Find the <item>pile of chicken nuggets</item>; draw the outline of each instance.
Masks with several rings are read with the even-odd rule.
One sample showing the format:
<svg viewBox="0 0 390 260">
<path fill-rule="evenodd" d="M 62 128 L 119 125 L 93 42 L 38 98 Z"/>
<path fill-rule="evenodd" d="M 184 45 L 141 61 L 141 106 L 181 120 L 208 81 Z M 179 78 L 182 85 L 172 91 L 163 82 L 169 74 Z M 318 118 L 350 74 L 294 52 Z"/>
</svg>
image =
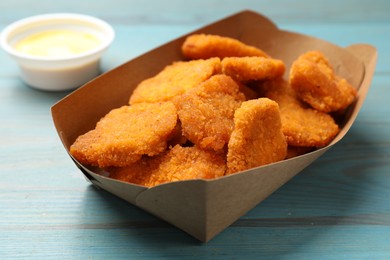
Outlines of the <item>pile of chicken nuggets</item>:
<svg viewBox="0 0 390 260">
<path fill-rule="evenodd" d="M 283 61 L 272 57 L 264 51 L 232 38 L 215 35 L 193 34 L 186 38 L 181 48 L 182 53 L 186 60 L 178 61 L 168 65 L 156 75 L 141 82 L 129 98 L 129 104 L 112 110 L 98 122 L 94 129 L 78 137 L 70 148 L 70 154 L 82 164 L 100 167 L 109 173 L 109 177 L 135 184 L 150 187 L 169 182 L 193 179 L 212 179 L 290 158 L 328 145 L 341 129 L 332 116 L 333 113 L 341 113 L 356 100 L 357 92 L 346 80 L 337 75 L 324 54 L 318 51 L 305 52 L 294 61 L 288 74 L 288 79 L 285 79 L 286 67 Z"/>
</svg>

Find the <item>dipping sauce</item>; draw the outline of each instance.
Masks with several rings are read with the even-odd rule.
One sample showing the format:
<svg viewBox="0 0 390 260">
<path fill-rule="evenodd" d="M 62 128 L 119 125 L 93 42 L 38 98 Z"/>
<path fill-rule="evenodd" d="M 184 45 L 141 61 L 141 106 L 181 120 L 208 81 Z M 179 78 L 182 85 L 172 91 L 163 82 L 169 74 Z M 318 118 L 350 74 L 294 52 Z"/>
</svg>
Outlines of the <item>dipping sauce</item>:
<svg viewBox="0 0 390 260">
<path fill-rule="evenodd" d="M 33 34 L 23 39 L 15 44 L 14 48 L 23 53 L 30 55 L 43 57 L 64 58 L 83 53 L 98 47 L 101 43 L 100 39 L 94 35 L 86 32 L 69 30 L 50 30 Z"/>
</svg>

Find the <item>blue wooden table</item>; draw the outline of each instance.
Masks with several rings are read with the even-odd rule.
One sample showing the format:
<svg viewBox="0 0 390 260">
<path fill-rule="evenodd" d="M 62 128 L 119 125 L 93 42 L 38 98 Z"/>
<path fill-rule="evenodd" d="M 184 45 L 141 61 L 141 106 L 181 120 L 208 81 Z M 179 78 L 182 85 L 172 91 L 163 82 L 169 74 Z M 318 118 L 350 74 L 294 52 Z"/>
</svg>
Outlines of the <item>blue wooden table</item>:
<svg viewBox="0 0 390 260">
<path fill-rule="evenodd" d="M 345 138 L 327 153 L 272 195 L 209 242 L 203 244 L 176 228 L 113 196 L 90 185 L 69 158 L 62 146 L 51 120 L 50 106 L 70 92 L 53 93 L 38 91 L 28 87 L 21 81 L 17 65 L 4 51 L 0 53 L 0 259 L 35 258 L 71 259 L 160 258 L 206 258 L 240 259 L 244 258 L 273 259 L 390 259 L 390 50 L 390 1 L 384 0 L 311 1 L 213 0 L 184 1 L 180 0 L 130 1 L 109 0 L 99 1 L 77 1 L 67 0 L 45 1 L 20 0 L 16 1 L 0 1 L 0 30 L 13 21 L 36 14 L 56 12 L 75 12 L 96 16 L 109 22 L 116 30 L 116 39 L 102 61 L 103 72 L 111 69 L 159 45 L 216 20 L 245 9 L 257 11 L 271 18 L 280 28 L 318 37 L 342 46 L 358 43 L 373 44 L 378 50 L 378 64 L 370 92 L 357 119 Z"/>
</svg>

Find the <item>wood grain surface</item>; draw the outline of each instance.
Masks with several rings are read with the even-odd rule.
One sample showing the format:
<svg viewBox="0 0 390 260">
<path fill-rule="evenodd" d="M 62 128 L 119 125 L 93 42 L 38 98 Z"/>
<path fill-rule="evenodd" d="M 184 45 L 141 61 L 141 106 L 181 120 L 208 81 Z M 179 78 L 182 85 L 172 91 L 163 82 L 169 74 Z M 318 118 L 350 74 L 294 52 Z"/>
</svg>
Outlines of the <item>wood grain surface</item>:
<svg viewBox="0 0 390 260">
<path fill-rule="evenodd" d="M 201 243 L 185 233 L 104 191 L 96 189 L 87 182 L 63 149 L 51 120 L 50 107 L 70 92 L 45 92 L 32 89 L 21 81 L 17 65 L 4 51 L 0 52 L 0 259 L 118 259 L 170 258 L 183 259 L 217 258 L 226 259 L 390 259 L 390 62 L 390 1 L 382 0 L 313 1 L 305 0 L 296 1 L 214 0 L 183 1 L 179 0 L 156 1 L 118 1 L 72 1 L 68 0 L 46 1 L 18 0 L 20 1 L 0 1 L 0 30 L 10 23 L 31 15 L 56 12 L 75 12 L 96 16 L 109 22 L 115 28 L 116 40 L 102 58 L 102 70 L 107 71 L 168 41 L 228 15 L 247 9 L 262 13 L 274 21 L 280 28 L 313 36 L 344 46 L 356 43 L 368 43 L 378 48 L 378 63 L 370 91 L 358 118 L 344 139 L 318 160 L 208 243 Z"/>
</svg>

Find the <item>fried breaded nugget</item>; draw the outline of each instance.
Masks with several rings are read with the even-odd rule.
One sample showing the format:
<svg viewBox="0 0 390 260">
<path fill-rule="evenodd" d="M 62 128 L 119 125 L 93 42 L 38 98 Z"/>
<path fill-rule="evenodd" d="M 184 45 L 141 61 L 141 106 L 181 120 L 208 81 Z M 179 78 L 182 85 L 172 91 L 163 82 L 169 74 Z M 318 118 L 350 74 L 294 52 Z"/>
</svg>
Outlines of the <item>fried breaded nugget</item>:
<svg viewBox="0 0 390 260">
<path fill-rule="evenodd" d="M 227 174 L 230 174 L 249 169 L 255 167 L 282 160 L 286 157 L 287 151 L 287 144 L 286 139 L 281 130 L 281 120 L 277 103 L 267 98 L 258 98 L 260 99 L 246 101 L 241 104 L 241 107 L 236 110 L 234 117 L 234 129 L 228 143 L 227 166 Z"/>
<path fill-rule="evenodd" d="M 240 41 L 229 37 L 225 37 L 216 35 L 204 34 L 194 34 L 187 37 L 181 48 L 184 56 L 189 59 L 205 59 L 213 57 L 225 58 L 226 57 L 236 57 L 253 56 L 270 57 L 265 52 L 255 47 L 247 45 Z"/>
<path fill-rule="evenodd" d="M 235 80 L 243 82 L 259 80 L 267 80 L 277 78 L 283 76 L 285 70 L 285 66 L 282 60 L 260 57 L 232 57 L 230 58 L 224 58 L 221 63 L 222 67 L 222 72 L 227 75 L 231 76 Z"/>
<path fill-rule="evenodd" d="M 350 105 L 355 99 L 357 95 L 356 89 L 349 84 L 345 79 L 336 76 L 332 67 L 324 55 L 324 54 L 318 51 L 311 51 L 300 56 L 292 65 L 290 72 L 290 83 L 293 89 L 296 91 L 299 98 L 311 105 L 313 108 L 326 113 L 344 109 Z"/>
<path fill-rule="evenodd" d="M 318 111 L 309 107 L 298 99 L 295 92 L 286 81 L 281 79 L 279 80 L 265 82 L 261 87 L 264 95 L 269 98 L 277 102 L 279 105 L 282 123 L 282 129 L 284 134 L 287 138 L 288 144 L 292 146 L 305 147 L 323 147 L 330 143 L 332 139 L 336 136 L 339 131 L 339 128 L 332 117 L 324 112 Z"/>
<path fill-rule="evenodd" d="M 130 98 L 129 103 L 132 104 L 144 102 L 152 102 L 167 101 L 176 96 L 183 94 L 188 90 L 196 86 L 209 78 L 213 75 L 221 72 L 220 58 L 212 58 L 207 60 L 197 60 L 184 62 L 180 61 L 167 66 L 159 73 L 155 76 L 141 82 L 136 88 Z"/>
<path fill-rule="evenodd" d="M 241 104 L 245 99 L 244 94 L 239 91 L 239 86 L 234 80 L 227 76 L 222 74 L 213 76 L 199 85 L 199 86 L 190 90 L 185 94 L 173 100 L 178 110 L 178 115 L 181 122 L 184 136 L 201 148 L 206 149 L 212 149 L 216 151 L 223 149 L 228 140 L 233 129 L 234 121 L 233 123 L 234 112 Z"/>
<path fill-rule="evenodd" d="M 193 147 L 182 147 L 179 145 L 176 146 L 162 154 L 152 157 L 144 157 L 139 161 L 133 164 L 123 168 L 117 168 L 109 169 L 110 177 L 116 179 L 144 186 L 150 187 L 169 182 L 194 179 L 212 179 L 223 176 L 225 174 L 226 166 L 226 161 L 222 155 L 209 151 L 203 150 L 195 146 Z"/>
<path fill-rule="evenodd" d="M 70 148 L 70 153 L 79 161 L 85 164 L 102 167 L 113 166 L 126 166 L 140 159 L 142 154 L 146 154 L 151 156 L 160 153 L 166 149 L 168 136 L 170 136 L 177 123 L 177 114 L 176 107 L 170 102 L 160 102 L 158 103 L 142 103 L 130 106 L 124 106 L 112 110 L 97 123 L 96 128 L 77 138 Z"/>
</svg>

